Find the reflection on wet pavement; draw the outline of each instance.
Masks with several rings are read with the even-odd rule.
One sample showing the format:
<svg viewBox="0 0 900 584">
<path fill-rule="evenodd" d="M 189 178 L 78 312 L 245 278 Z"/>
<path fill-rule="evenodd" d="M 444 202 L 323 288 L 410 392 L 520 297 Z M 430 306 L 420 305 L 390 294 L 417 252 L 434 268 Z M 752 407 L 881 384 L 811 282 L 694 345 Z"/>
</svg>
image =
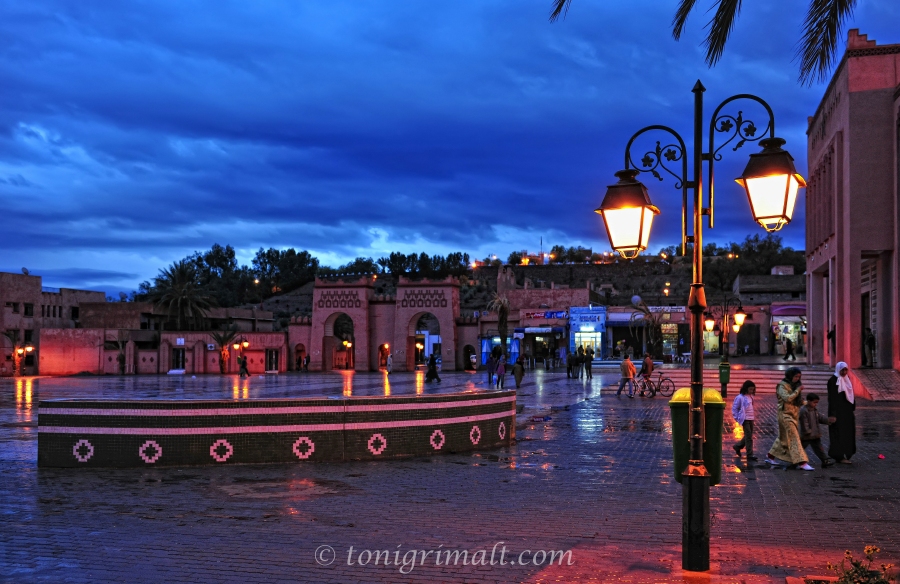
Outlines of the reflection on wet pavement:
<svg viewBox="0 0 900 584">
<path fill-rule="evenodd" d="M 498 450 L 382 462 L 113 469 L 37 469 L 36 464 L 36 407 L 39 400 L 65 397 L 163 399 L 237 399 L 428 394 L 488 390 L 484 374 L 442 373 L 442 384 L 426 384 L 421 373 L 299 374 L 241 379 L 234 377 L 51 378 L 0 380 L 0 574 L 14 582 L 116 582 L 203 581 L 220 582 L 469 581 L 514 582 L 573 581 L 680 582 L 681 488 L 674 480 L 668 399 L 617 398 L 610 388 L 618 376 L 596 373 L 592 384 L 541 371 L 528 373 L 518 398 L 541 420 L 516 428 L 517 444 Z M 900 484 L 895 466 L 900 457 L 900 404 L 858 404 L 858 452 L 853 464 L 811 472 L 775 470 L 735 458 L 729 448 L 738 431 L 726 407 L 723 483 L 711 489 L 712 554 L 722 582 L 784 582 L 784 576 L 824 573 L 824 563 L 869 543 L 881 546 L 885 562 L 900 558 Z M 348 546 L 384 549 L 488 548 L 502 540 L 512 549 L 574 549 L 576 563 L 570 567 L 423 567 L 404 580 L 393 567 L 319 566 L 312 559 L 317 546 L 331 545 L 346 558 Z M 757 401 L 756 450 L 762 459 L 775 436 L 775 396 L 760 396 Z M 776 545 L 779 537 L 806 538 L 801 549 Z"/>
</svg>

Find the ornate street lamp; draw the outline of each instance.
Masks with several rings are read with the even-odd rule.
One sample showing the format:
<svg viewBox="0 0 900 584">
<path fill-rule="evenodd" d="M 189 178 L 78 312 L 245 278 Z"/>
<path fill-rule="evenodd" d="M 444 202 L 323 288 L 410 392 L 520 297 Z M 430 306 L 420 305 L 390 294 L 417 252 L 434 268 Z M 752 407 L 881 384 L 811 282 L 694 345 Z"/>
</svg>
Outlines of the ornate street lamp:
<svg viewBox="0 0 900 584">
<path fill-rule="evenodd" d="M 693 88 L 694 98 L 693 149 L 689 151 L 682 136 L 668 126 L 650 125 L 632 135 L 625 149 L 625 169 L 615 173 L 618 182 L 608 187 L 605 197 L 596 212 L 601 215 L 613 249 L 629 260 L 647 248 L 653 219 L 659 212 L 650 199 L 647 189 L 637 178 L 638 173 L 647 172 L 659 180 L 667 173 L 676 179 L 675 188 L 682 192 L 682 254 L 686 254 L 687 243 L 693 244 L 693 279 L 687 306 L 691 313 L 691 392 L 689 422 L 690 453 L 687 468 L 675 470 L 681 472 L 683 491 L 682 568 L 691 571 L 709 570 L 709 498 L 710 476 L 703 460 L 703 446 L 705 439 L 705 418 L 703 402 L 703 349 L 702 330 L 712 331 L 717 325 L 712 315 L 704 315 L 707 305 L 704 288 L 702 245 L 703 216 L 708 216 L 708 227 L 713 228 L 714 206 L 714 163 L 721 159 L 720 150 L 734 140 L 733 151 L 748 143 L 758 142 L 763 151 L 753 155 L 739 180 L 749 199 L 753 219 L 768 231 L 776 231 L 790 222 L 798 190 L 805 182 L 795 169 L 790 154 L 781 148 L 785 141 L 774 136 L 774 115 L 770 106 L 756 95 L 740 94 L 726 99 L 714 110 L 709 123 L 708 150 L 703 150 L 703 85 L 698 81 Z M 724 107 L 735 100 L 752 100 L 764 107 L 770 119 L 762 131 L 740 111 L 735 115 L 720 113 Z M 650 131 L 666 132 L 674 138 L 664 145 L 659 141 L 636 164 L 631 151 L 632 145 L 639 136 Z M 708 162 L 709 205 L 703 205 L 703 162 Z M 693 235 L 688 235 L 688 211 L 690 207 L 693 221 Z M 724 133 L 727 139 L 717 146 L 715 140 L 717 133 Z M 688 189 L 694 191 L 689 207 Z M 692 166 L 692 177 L 688 173 L 688 158 Z M 722 327 L 728 331 L 726 314 Z M 739 328 L 740 324 L 736 315 L 735 326 Z"/>
</svg>

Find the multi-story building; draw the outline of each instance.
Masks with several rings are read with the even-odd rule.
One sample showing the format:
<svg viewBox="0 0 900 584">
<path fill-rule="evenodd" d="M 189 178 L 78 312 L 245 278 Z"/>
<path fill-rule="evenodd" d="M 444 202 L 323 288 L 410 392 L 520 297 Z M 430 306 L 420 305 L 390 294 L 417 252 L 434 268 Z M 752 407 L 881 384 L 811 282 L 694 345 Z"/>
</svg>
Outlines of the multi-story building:
<svg viewBox="0 0 900 584">
<path fill-rule="evenodd" d="M 849 31 L 847 48 L 814 115 L 808 121 L 809 180 L 806 195 L 807 238 L 808 342 L 810 363 L 846 362 L 852 367 L 860 366 L 864 357 L 863 343 L 869 327 L 875 336 L 875 367 L 900 368 L 900 312 L 898 308 L 898 245 L 900 241 L 900 203 L 897 186 L 900 139 L 900 44 L 879 45 L 854 29 Z"/>
<path fill-rule="evenodd" d="M 25 274 L 0 273 L 0 332 L 11 334 L 13 340 L 4 335 L 0 340 L 3 351 L 0 360 L 0 375 L 12 375 L 14 364 L 13 352 L 16 348 L 29 346 L 33 348 L 24 358 L 24 373 L 29 374 L 38 374 L 41 330 L 51 328 L 55 329 L 74 328 L 80 325 L 80 304 L 87 302 L 105 302 L 105 293 L 94 291 L 42 287 L 42 277 Z"/>
</svg>

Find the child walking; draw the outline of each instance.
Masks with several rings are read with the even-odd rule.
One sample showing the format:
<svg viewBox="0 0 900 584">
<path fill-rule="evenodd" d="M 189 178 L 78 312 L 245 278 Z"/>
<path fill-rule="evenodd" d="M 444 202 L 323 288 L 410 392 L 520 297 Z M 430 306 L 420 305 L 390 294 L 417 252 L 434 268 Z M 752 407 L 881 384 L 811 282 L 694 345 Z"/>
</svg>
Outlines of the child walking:
<svg viewBox="0 0 900 584">
<path fill-rule="evenodd" d="M 746 448 L 747 458 L 748 461 L 754 461 L 758 460 L 753 451 L 753 438 L 754 422 L 755 416 L 753 406 L 753 399 L 756 389 L 754 382 L 747 380 L 742 386 L 738 395 L 734 400 L 732 408 L 732 412 L 734 419 L 743 427 L 743 436 L 742 440 L 732 446 L 736 454 L 740 458 L 742 449 Z"/>
<path fill-rule="evenodd" d="M 820 400 L 819 396 L 814 393 L 808 393 L 806 399 L 806 404 L 800 408 L 799 420 L 801 444 L 804 449 L 808 446 L 812 447 L 813 451 L 822 462 L 822 468 L 826 468 L 834 464 L 834 460 L 830 459 L 826 454 L 821 443 L 821 432 L 819 424 L 831 424 L 835 422 L 836 418 L 832 417 L 830 418 L 817 412 L 817 406 Z"/>
</svg>

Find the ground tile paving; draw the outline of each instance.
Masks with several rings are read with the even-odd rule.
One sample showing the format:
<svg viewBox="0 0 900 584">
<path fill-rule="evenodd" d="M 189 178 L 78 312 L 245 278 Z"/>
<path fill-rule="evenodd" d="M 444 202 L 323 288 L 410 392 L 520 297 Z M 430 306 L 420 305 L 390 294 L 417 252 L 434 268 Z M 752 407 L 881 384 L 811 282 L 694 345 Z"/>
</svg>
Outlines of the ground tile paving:
<svg viewBox="0 0 900 584">
<path fill-rule="evenodd" d="M 35 408 L 38 400 L 56 397 L 229 398 L 371 395 L 485 390 L 482 376 L 447 372 L 440 387 L 425 385 L 417 374 L 395 373 L 388 380 L 377 374 L 300 374 L 245 380 L 214 376 L 191 379 L 161 377 L 0 380 L 0 580 L 7 582 L 668 582 L 784 582 L 785 576 L 824 574 L 825 562 L 838 560 L 846 548 L 859 552 L 866 543 L 881 546 L 884 561 L 900 559 L 900 470 L 900 404 L 861 402 L 858 409 L 858 452 L 853 464 L 808 472 L 749 467 L 728 455 L 722 484 L 712 488 L 712 571 L 698 575 L 680 571 L 681 487 L 673 479 L 669 409 L 665 399 L 617 398 L 609 388 L 616 378 L 604 372 L 589 382 L 542 371 L 528 373 L 520 399 L 534 411 L 549 412 L 550 420 L 519 427 L 515 446 L 492 451 L 380 462 L 125 469 L 37 469 Z M 757 453 L 763 457 L 775 433 L 774 395 L 758 397 Z M 566 552 L 561 565 L 533 564 L 552 552 Z"/>
</svg>

